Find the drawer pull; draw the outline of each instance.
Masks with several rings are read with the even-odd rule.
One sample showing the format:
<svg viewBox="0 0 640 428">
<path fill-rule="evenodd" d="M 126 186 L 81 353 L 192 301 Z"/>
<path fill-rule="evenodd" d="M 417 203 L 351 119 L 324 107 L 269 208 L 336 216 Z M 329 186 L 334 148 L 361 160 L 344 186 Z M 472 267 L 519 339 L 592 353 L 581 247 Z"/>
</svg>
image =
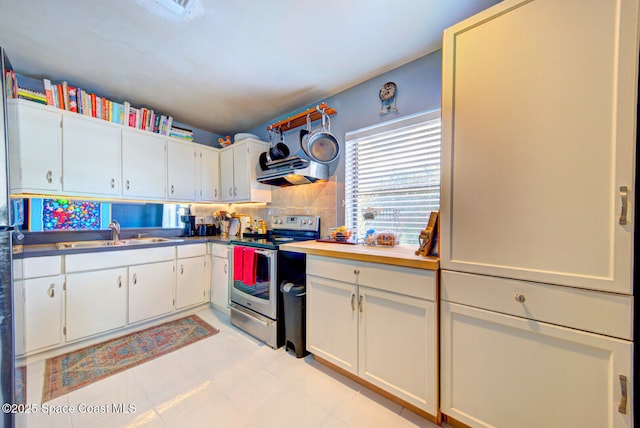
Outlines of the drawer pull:
<svg viewBox="0 0 640 428">
<path fill-rule="evenodd" d="M 515 299 L 517 302 L 524 303 L 526 299 L 524 295 L 519 293 L 515 295 Z"/>
<path fill-rule="evenodd" d="M 627 377 L 624 375 L 619 375 L 621 394 L 621 396 L 618 408 L 618 412 L 622 414 L 627 414 Z"/>
<path fill-rule="evenodd" d="M 362 299 L 362 295 L 359 295 L 358 303 L 359 311 L 360 312 L 362 313 L 363 311 Z"/>
<path fill-rule="evenodd" d="M 619 188 L 619 192 L 621 199 L 621 210 L 620 214 L 619 223 L 621 225 L 626 225 L 627 223 L 627 217 L 628 195 L 628 190 L 627 186 L 622 186 Z"/>
<path fill-rule="evenodd" d="M 50 298 L 54 298 L 55 296 L 55 284 L 51 284 L 48 289 L 48 295 Z"/>
<path fill-rule="evenodd" d="M 351 294 L 351 305 L 352 311 L 355 311 L 355 295 L 353 294 Z"/>
<path fill-rule="evenodd" d="M 180 273 L 182 276 L 184 273 L 184 268 L 183 264 L 181 264 L 181 268 Z"/>
<path fill-rule="evenodd" d="M 133 278 L 133 284 L 136 285 L 137 285 L 137 273 L 134 273 Z"/>
<path fill-rule="evenodd" d="M 129 190 L 130 190 L 130 180 L 126 180 L 126 189 Z"/>
<path fill-rule="evenodd" d="M 122 286 L 122 278 L 120 275 L 118 278 L 118 288 L 121 288 Z"/>
<path fill-rule="evenodd" d="M 53 179 L 53 174 L 51 170 L 48 170 L 46 174 L 46 179 L 48 183 L 52 183 Z"/>
<path fill-rule="evenodd" d="M 110 183 L 110 188 L 113 188 L 111 189 L 115 188 L 115 179 L 113 178 L 111 178 Z"/>
</svg>

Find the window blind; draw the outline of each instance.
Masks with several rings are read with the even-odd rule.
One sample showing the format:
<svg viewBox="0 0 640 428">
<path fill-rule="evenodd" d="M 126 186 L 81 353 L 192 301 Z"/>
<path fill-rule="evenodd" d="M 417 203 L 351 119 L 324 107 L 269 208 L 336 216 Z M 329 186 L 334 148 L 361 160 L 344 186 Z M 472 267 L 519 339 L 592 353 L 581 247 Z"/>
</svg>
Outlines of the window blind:
<svg viewBox="0 0 640 428">
<path fill-rule="evenodd" d="M 358 239 L 362 239 L 369 229 L 377 232 L 392 231 L 399 235 L 400 243 L 417 244 L 420 231 L 425 228 L 431 211 L 439 210 L 440 190 L 440 160 L 441 130 L 440 111 L 434 111 L 392 121 L 355 131 L 346 133 L 345 196 L 345 224 L 353 229 Z"/>
</svg>

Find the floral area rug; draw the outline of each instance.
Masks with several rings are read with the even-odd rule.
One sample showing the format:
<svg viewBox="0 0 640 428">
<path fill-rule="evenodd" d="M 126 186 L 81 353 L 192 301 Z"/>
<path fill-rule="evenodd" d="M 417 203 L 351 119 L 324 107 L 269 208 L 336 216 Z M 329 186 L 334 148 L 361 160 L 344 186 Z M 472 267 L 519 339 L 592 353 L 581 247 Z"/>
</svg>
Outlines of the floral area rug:
<svg viewBox="0 0 640 428">
<path fill-rule="evenodd" d="M 211 326 L 196 315 L 172 321 L 118 338 L 45 360 L 45 376 L 43 388 L 43 403 L 104 378 L 176 350 L 188 345 L 216 334 L 219 330 Z"/>
</svg>

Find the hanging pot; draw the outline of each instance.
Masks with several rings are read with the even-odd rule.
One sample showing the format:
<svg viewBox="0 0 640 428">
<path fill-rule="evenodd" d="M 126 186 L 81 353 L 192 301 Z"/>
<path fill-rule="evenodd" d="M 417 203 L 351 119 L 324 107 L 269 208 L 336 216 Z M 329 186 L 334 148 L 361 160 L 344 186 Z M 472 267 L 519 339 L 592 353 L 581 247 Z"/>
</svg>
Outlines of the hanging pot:
<svg viewBox="0 0 640 428">
<path fill-rule="evenodd" d="M 306 154 L 313 160 L 320 163 L 331 163 L 338 157 L 340 148 L 337 138 L 330 132 L 330 123 L 329 116 L 322 110 L 318 109 L 322 116 L 322 127 L 313 131 L 304 137 L 305 142 L 302 147 Z M 309 128 L 310 122 L 309 117 L 307 122 Z"/>
<path fill-rule="evenodd" d="M 300 130 L 299 140 L 300 146 L 304 153 L 310 158 L 307 147 L 307 138 L 311 131 L 311 124 L 310 115 L 306 115 L 307 128 L 305 129 Z"/>
<path fill-rule="evenodd" d="M 278 160 L 283 159 L 289 156 L 290 152 L 288 147 L 284 141 L 284 133 L 281 133 L 281 141 L 276 144 L 270 148 L 269 153 L 271 160 Z"/>
</svg>

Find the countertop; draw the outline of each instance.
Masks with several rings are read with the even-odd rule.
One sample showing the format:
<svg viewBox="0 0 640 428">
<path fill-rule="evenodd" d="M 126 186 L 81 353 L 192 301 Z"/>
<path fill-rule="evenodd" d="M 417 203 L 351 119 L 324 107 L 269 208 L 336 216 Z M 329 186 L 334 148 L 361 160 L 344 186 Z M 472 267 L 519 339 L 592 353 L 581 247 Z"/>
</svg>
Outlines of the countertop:
<svg viewBox="0 0 640 428">
<path fill-rule="evenodd" d="M 114 246 L 90 248 L 72 249 L 58 249 L 55 243 L 47 244 L 24 245 L 19 248 L 18 252 L 13 253 L 13 258 L 17 259 L 29 257 L 36 257 L 58 255 L 66 255 L 93 252 L 115 251 L 146 248 L 153 248 L 163 246 L 185 245 L 199 243 L 207 243 L 209 242 L 218 244 L 227 245 L 231 239 L 227 236 L 214 235 L 214 236 L 175 237 L 175 241 L 171 241 L 156 243 L 140 244 L 129 246 Z M 14 250 L 18 246 L 14 245 Z"/>
<path fill-rule="evenodd" d="M 394 247 L 370 246 L 342 244 L 312 241 L 301 241 L 303 242 L 288 243 L 280 246 L 280 250 L 323 256 L 354 260 L 424 269 L 429 270 L 439 270 L 439 257 L 424 257 L 415 255 L 418 246 L 402 245 Z"/>
</svg>

